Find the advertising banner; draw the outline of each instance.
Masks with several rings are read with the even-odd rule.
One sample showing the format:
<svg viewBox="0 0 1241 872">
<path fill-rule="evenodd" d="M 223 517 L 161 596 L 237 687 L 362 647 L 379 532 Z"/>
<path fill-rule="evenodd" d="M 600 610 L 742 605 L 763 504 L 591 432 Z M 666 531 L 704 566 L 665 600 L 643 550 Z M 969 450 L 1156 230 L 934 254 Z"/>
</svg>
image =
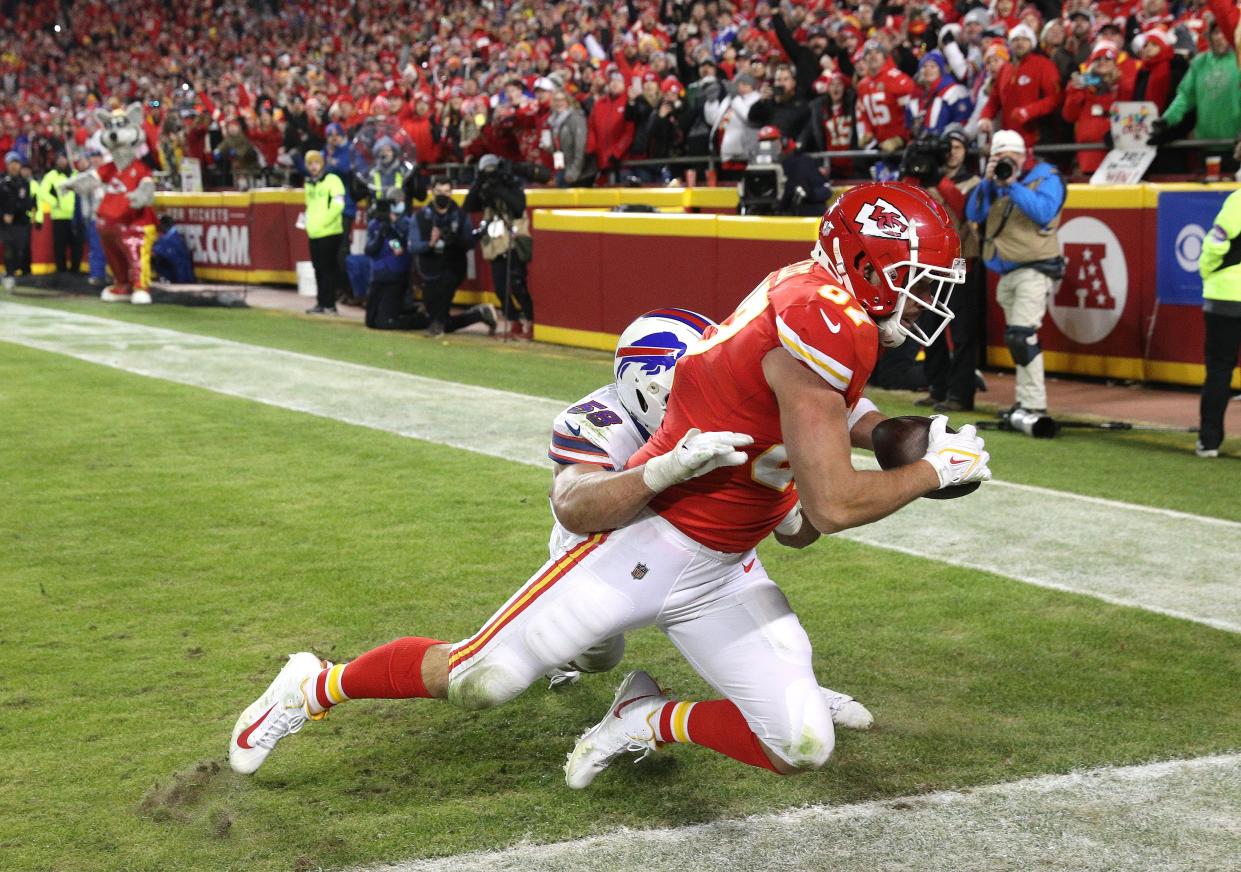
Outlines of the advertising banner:
<svg viewBox="0 0 1241 872">
<path fill-rule="evenodd" d="M 247 270 L 251 267 L 251 249 L 250 240 L 252 209 L 249 205 L 240 207 L 218 206 L 162 206 L 159 212 L 171 216 L 188 244 L 195 268 L 225 268 Z"/>
<path fill-rule="evenodd" d="M 1156 297 L 1161 304 L 1202 305 L 1202 284 L 1198 269 L 1198 262 L 1204 238 L 1229 191 L 1175 192 L 1163 191 L 1158 194 L 1156 262 Z"/>
</svg>

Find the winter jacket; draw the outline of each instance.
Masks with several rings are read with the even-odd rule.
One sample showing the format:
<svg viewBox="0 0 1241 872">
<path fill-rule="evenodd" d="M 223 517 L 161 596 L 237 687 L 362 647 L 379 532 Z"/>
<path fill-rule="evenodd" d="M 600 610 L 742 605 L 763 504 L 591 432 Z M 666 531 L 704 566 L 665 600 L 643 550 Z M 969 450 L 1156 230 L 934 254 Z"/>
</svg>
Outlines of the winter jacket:
<svg viewBox="0 0 1241 872">
<path fill-rule="evenodd" d="M 970 193 L 966 201 L 965 218 L 982 226 L 984 263 L 989 270 L 1002 274 L 1018 269 L 1030 262 L 1058 256 L 1059 247 L 1055 234 L 1066 198 L 1066 189 L 1062 179 L 1050 164 L 1036 160 L 1029 169 L 1006 187 L 984 178 Z M 1010 254 L 1007 259 L 1001 249 Z"/>
<path fill-rule="evenodd" d="M 624 94 L 616 96 L 605 94 L 596 99 L 588 120 L 588 150 L 595 154 L 600 170 L 612 168 L 628 154 L 635 133 L 633 123 L 626 118 L 627 99 Z"/>
<path fill-rule="evenodd" d="M 418 270 L 424 279 L 431 279 L 448 270 L 464 275 L 466 271 L 466 254 L 475 244 L 474 230 L 467 212 L 460 208 L 454 203 L 443 213 L 439 212 L 429 203 L 411 216 L 408 227 L 408 251 L 417 257 Z M 435 246 L 431 245 L 430 239 L 434 227 L 440 227 L 440 238 Z"/>
<path fill-rule="evenodd" d="M 1215 218 L 1211 230 L 1203 240 L 1199 268 L 1203 281 L 1204 311 L 1221 315 L 1235 316 L 1241 313 L 1241 192 L 1233 192 L 1224 202 L 1223 206 Z"/>
<path fill-rule="evenodd" d="M 1168 106 L 1171 96 L 1173 48 L 1157 40 L 1152 41 L 1160 47 L 1160 52 L 1156 57 L 1142 60 L 1140 69 L 1135 82 L 1133 100 L 1154 102 L 1161 114 Z"/>
<path fill-rule="evenodd" d="M 553 151 L 562 152 L 564 159 L 565 181 L 570 184 L 577 182 L 582 176 L 585 165 L 587 132 L 587 121 L 584 113 L 572 104 L 563 116 L 551 115 L 547 121 L 551 135 Z"/>
<path fill-rule="evenodd" d="M 983 118 L 1000 119 L 999 128 L 1014 130 L 1022 134 L 1028 147 L 1035 145 L 1039 138 L 1036 120 L 1056 111 L 1061 101 L 1060 79 L 1058 70 L 1049 58 L 1035 50 L 1017 62 L 1005 65 L 992 88 L 988 102 L 981 113 Z"/>
<path fill-rule="evenodd" d="M 0 174 L 0 216 L 11 215 L 13 224 L 26 225 L 30 223 L 30 214 L 35 206 L 35 198 L 29 182 L 19 174 L 15 176 L 6 174 Z"/>
<path fill-rule="evenodd" d="M 235 135 L 225 136 L 213 153 L 218 163 L 228 163 L 233 173 L 251 174 L 257 172 L 259 168 L 259 155 L 253 144 L 243 132 Z"/>
<path fill-rule="evenodd" d="M 1063 118 L 1074 126 L 1074 141 L 1081 143 L 1098 143 L 1103 141 L 1111 126 L 1110 114 L 1112 105 L 1119 100 L 1129 100 L 1132 95 L 1124 92 L 1123 83 L 1119 82 L 1109 87 L 1070 87 L 1066 89 Z M 1101 150 L 1084 150 L 1077 153 L 1078 167 L 1085 173 L 1093 173 L 1102 162 L 1106 152 Z"/>
<path fill-rule="evenodd" d="M 750 122 L 759 127 L 770 125 L 777 127 L 785 137 L 794 141 L 799 140 L 809 120 L 810 114 L 807 102 L 796 95 L 792 95 L 783 100 L 771 99 L 763 99 L 757 102 L 750 112 Z"/>
<path fill-rule="evenodd" d="M 966 124 L 973 111 L 973 103 L 968 90 L 951 75 L 946 73 L 930 88 L 920 88 L 911 95 L 905 109 L 907 128 L 915 135 L 925 132 L 939 135 L 950 124 Z M 922 61 L 918 70 L 919 75 L 928 62 L 935 62 L 942 70 L 947 68 L 947 62 L 939 52 L 930 52 Z"/>
<path fill-rule="evenodd" d="M 1235 54 L 1231 50 L 1220 57 L 1209 51 L 1194 58 L 1179 86 L 1175 97 L 1163 116 L 1169 127 L 1176 127 L 1189 110 L 1197 110 L 1197 119 L 1193 134 L 1196 138 L 1211 139 L 1233 139 L 1241 130 L 1241 73 L 1238 69 Z"/>
<path fill-rule="evenodd" d="M 158 267 L 158 272 L 161 277 L 175 284 L 191 284 L 195 282 L 192 257 L 185 239 L 174 226 L 154 241 L 152 248 L 152 268 Z"/>
<path fill-rule="evenodd" d="M 651 157 L 648 145 L 649 128 L 648 124 L 651 116 L 656 109 L 644 96 L 640 95 L 628 102 L 625 111 L 625 120 L 634 125 L 634 133 L 630 149 L 630 155 L 636 158 L 642 158 Z"/>
<path fill-rule="evenodd" d="M 747 162 L 757 151 L 758 141 L 758 127 L 752 125 L 749 118 L 750 110 L 760 99 L 758 92 L 754 91 L 744 97 L 740 95 L 726 96 L 723 100 L 708 102 L 704 108 L 704 115 L 716 131 L 723 130 L 719 151 L 723 161 Z"/>
<path fill-rule="evenodd" d="M 409 234 L 409 221 L 402 215 L 394 219 L 383 217 L 372 218 L 368 223 L 365 253 L 371 260 L 372 276 L 373 280 L 386 282 L 401 281 L 408 275 L 411 262 L 411 253 L 407 241 Z"/>
</svg>

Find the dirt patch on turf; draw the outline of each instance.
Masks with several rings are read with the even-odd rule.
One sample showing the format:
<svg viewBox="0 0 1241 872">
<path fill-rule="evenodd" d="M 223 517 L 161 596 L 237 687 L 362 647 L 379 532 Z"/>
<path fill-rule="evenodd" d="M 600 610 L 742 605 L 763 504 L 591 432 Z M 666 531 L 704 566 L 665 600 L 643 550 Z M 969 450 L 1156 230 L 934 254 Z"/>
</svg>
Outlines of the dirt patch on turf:
<svg viewBox="0 0 1241 872">
<path fill-rule="evenodd" d="M 155 783 L 144 795 L 138 806 L 138 812 L 157 821 L 166 820 L 188 821 L 190 810 L 201 802 L 210 785 L 224 773 L 217 761 L 208 760 L 199 762 L 173 775 L 167 783 Z M 215 827 L 218 836 L 226 835 L 232 824 L 231 817 L 225 825 Z"/>
</svg>

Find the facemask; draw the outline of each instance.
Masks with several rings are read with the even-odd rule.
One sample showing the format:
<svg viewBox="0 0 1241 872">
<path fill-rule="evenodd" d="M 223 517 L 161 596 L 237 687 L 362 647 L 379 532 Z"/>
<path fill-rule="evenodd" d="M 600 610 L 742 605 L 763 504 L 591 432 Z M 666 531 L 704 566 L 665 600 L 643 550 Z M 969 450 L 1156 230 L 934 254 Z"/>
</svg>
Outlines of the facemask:
<svg viewBox="0 0 1241 872">
<path fill-rule="evenodd" d="M 440 209 L 446 209 L 453 201 L 451 196 L 439 194 L 434 197 L 434 205 Z"/>
</svg>

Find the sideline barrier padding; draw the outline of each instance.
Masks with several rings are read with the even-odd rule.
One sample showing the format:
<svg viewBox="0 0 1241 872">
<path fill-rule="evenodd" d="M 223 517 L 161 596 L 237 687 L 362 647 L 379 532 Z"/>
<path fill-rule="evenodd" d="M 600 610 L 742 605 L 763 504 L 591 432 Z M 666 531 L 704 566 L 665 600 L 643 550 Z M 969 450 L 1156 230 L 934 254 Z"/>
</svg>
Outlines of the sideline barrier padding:
<svg viewBox="0 0 1241 872">
<path fill-rule="evenodd" d="M 1239 186 L 1227 183 L 1211 185 L 1070 186 L 1059 237 L 1067 262 L 1066 277 L 1053 294 L 1041 334 L 1048 372 L 1197 385 L 1203 380 L 1201 294 L 1196 262 L 1202 239 L 1224 197 Z M 808 256 L 818 219 L 691 215 L 607 214 L 556 209 L 535 212 L 535 249 L 531 285 L 538 302 L 537 340 L 610 350 L 620 330 L 640 312 L 668 305 L 684 306 L 721 319 L 771 270 Z M 1011 368 L 1012 359 L 1002 342 L 1004 317 L 994 299 L 992 275 L 987 309 L 988 363 Z"/>
<path fill-rule="evenodd" d="M 531 287 L 537 310 L 536 339 L 610 350 L 619 331 L 640 312 L 669 305 L 687 306 L 721 319 L 771 270 L 808 255 L 817 219 L 736 217 L 736 188 L 690 188 L 529 189 L 526 194 L 534 216 L 535 255 L 531 267 Z M 1201 288 L 1195 267 L 1202 239 L 1222 201 L 1236 183 L 1115 186 L 1103 188 L 1071 184 L 1059 236 L 1069 269 L 1050 303 L 1042 334 L 1048 371 L 1195 385 L 1203 378 Z M 172 214 L 188 236 L 198 275 L 206 281 L 296 284 L 295 262 L 308 259 L 307 237 L 293 225 L 304 204 L 300 189 L 264 189 L 245 193 L 157 194 L 156 211 Z M 488 266 L 475 254 L 457 303 L 495 302 Z M 987 321 L 987 359 L 991 365 L 1010 366 L 1012 360 L 1002 342 L 1003 319 L 991 293 Z M 46 223 L 31 238 L 35 274 L 52 271 L 51 231 Z M 611 213 L 613 206 L 642 203 L 657 208 L 659 213 Z M 453 192 L 460 203 L 466 191 Z"/>
</svg>

